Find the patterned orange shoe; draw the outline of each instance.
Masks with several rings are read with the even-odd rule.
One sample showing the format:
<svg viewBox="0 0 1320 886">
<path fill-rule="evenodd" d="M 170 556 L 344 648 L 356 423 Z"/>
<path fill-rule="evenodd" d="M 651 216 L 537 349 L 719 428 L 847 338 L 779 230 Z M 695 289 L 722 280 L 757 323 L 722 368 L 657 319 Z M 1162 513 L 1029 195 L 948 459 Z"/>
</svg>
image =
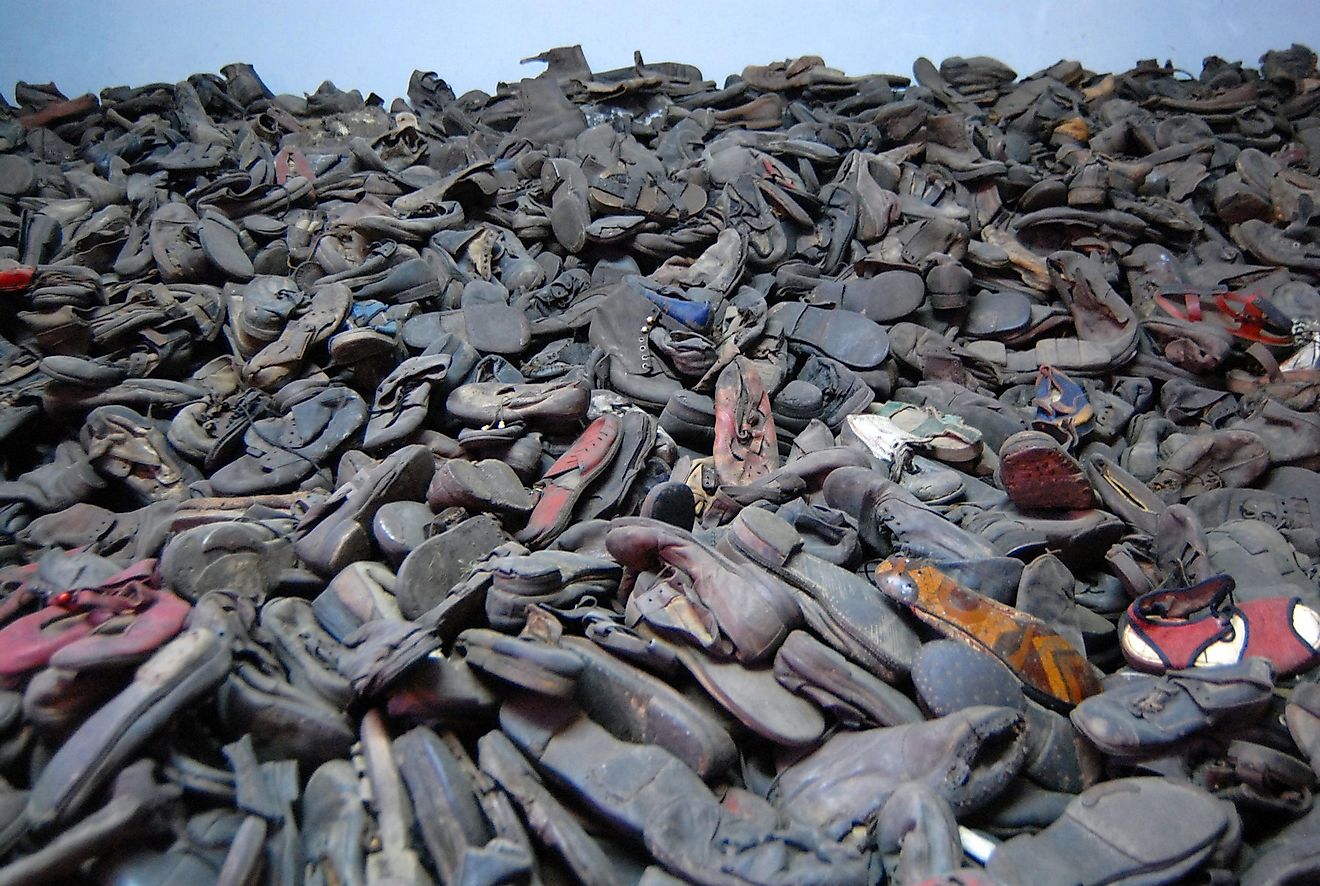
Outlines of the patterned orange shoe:
<svg viewBox="0 0 1320 886">
<path fill-rule="evenodd" d="M 1046 623 L 1030 615 L 962 587 L 933 565 L 900 557 L 892 557 L 875 564 L 869 577 L 883 593 L 910 608 L 915 615 L 945 636 L 967 643 L 996 657 L 1011 669 L 1034 699 L 1057 709 L 1068 709 L 1101 690 L 1099 679 L 1084 655 Z"/>
</svg>

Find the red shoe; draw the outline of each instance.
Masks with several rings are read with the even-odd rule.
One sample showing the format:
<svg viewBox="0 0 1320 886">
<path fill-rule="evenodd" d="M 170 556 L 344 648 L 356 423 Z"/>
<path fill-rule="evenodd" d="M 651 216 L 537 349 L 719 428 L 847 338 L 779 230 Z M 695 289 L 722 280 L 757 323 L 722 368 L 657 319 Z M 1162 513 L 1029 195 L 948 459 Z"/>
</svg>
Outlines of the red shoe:
<svg viewBox="0 0 1320 886">
<path fill-rule="evenodd" d="M 277 155 L 275 159 L 275 175 L 277 184 L 283 185 L 287 182 L 288 178 L 295 174 L 304 178 L 311 184 L 315 183 L 316 176 L 307 158 L 296 146 L 284 146 Z"/>
<path fill-rule="evenodd" d="M 49 666 L 76 671 L 82 671 L 123 666 L 143 661 L 182 630 L 191 610 L 191 604 L 168 591 L 156 591 L 144 606 L 118 612 L 95 626 L 92 631 L 55 651 L 49 658 Z"/>
<path fill-rule="evenodd" d="M 30 285 L 35 273 L 35 268 L 28 266 L 17 266 L 0 269 L 0 291 L 9 292 L 20 292 L 26 290 Z"/>
<path fill-rule="evenodd" d="M 47 666 L 52 655 L 64 647 L 89 635 L 96 626 L 93 611 L 73 611 L 60 605 L 50 605 L 34 613 L 18 618 L 0 630 L 0 686 L 11 689 L 18 689 L 30 674 Z"/>
<path fill-rule="evenodd" d="M 744 357 L 738 356 L 719 374 L 715 396 L 715 436 L 713 455 L 717 475 L 723 485 L 739 486 L 748 485 L 779 467 L 780 456 L 770 401 L 763 382 L 754 365 Z"/>
<path fill-rule="evenodd" d="M 1119 627 L 1119 645 L 1132 668 L 1157 674 L 1171 669 L 1232 664 L 1253 656 L 1268 659 L 1280 677 L 1302 672 L 1320 663 L 1320 614 L 1297 598 L 1273 597 L 1234 604 L 1229 597 L 1236 584 L 1230 575 L 1218 575 L 1186 588 L 1150 591 L 1130 604 Z"/>
<path fill-rule="evenodd" d="M 1291 319 L 1260 294 L 1231 291 L 1209 291 L 1194 289 L 1173 289 L 1156 292 L 1155 300 L 1159 307 L 1174 318 L 1195 323 L 1204 321 L 1214 323 L 1236 337 L 1272 346 L 1285 346 L 1295 343 L 1291 334 Z"/>
<path fill-rule="evenodd" d="M 617 453 L 621 440 L 622 422 L 617 415 L 605 414 L 588 426 L 567 451 L 554 462 L 534 492 L 535 502 L 526 527 L 515 536 L 518 541 L 534 549 L 544 548 L 563 531 L 571 520 L 574 505 L 589 486 L 610 464 Z"/>
<path fill-rule="evenodd" d="M 19 686 L 27 675 L 48 665 L 76 670 L 125 665 L 140 661 L 181 631 L 191 608 L 187 602 L 161 588 L 155 559 L 147 559 L 131 565 L 95 587 L 65 591 L 51 596 L 49 605 L 0 629 L 0 685 Z"/>
</svg>

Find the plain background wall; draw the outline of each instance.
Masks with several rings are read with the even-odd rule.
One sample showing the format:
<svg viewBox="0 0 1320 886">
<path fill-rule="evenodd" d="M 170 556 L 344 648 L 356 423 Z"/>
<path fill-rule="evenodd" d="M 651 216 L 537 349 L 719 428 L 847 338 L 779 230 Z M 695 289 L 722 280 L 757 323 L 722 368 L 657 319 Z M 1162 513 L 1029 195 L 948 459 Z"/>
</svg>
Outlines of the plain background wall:
<svg viewBox="0 0 1320 886">
<path fill-rule="evenodd" d="M 1111 0 L 1107 2 L 910 0 L 906 2 L 788 2 L 777 0 L 685 0 L 556 2 L 552 0 L 436 0 L 432 2 L 264 0 L 96 0 L 0 0 L 0 33 L 6 35 L 0 59 L 0 93 L 11 99 L 15 81 L 54 82 L 70 96 L 111 86 L 176 80 L 235 61 L 249 61 L 274 92 L 309 93 L 323 80 L 390 98 L 404 94 L 412 69 L 436 70 L 458 93 L 540 73 L 541 65 L 520 66 L 518 60 L 554 46 L 581 43 L 595 71 L 630 65 L 634 48 L 648 60 L 694 63 L 718 83 L 744 66 L 812 53 L 850 74 L 881 72 L 909 74 L 916 56 L 993 55 L 1025 75 L 1063 58 L 1077 59 L 1094 71 L 1122 71 L 1143 58 L 1167 59 L 1196 74 L 1204 57 L 1213 54 L 1255 66 L 1262 52 L 1300 42 L 1320 49 L 1320 3 L 1310 0 L 1168 0 L 1162 3 Z"/>
</svg>

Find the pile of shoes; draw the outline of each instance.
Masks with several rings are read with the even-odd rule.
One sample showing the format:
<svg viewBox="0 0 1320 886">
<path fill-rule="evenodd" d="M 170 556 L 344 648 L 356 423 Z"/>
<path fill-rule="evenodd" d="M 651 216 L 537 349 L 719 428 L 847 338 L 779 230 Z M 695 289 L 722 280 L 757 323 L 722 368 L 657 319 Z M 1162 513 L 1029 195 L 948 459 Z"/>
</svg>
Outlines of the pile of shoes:
<svg viewBox="0 0 1320 886">
<path fill-rule="evenodd" d="M 20 83 L 0 122 L 0 883 L 918 884 L 1295 883 L 1320 880 L 1320 398 L 1320 79 L 1315 52 L 1296 46 L 1264 55 L 1259 70 L 1209 57 L 1198 77 L 1151 61 L 1112 75 L 1065 60 L 1025 78 L 988 57 L 917 60 L 913 76 L 847 76 L 814 55 L 748 69 L 718 85 L 689 64 L 645 63 L 593 73 L 578 46 L 546 51 L 540 76 L 457 97 L 436 74 L 418 72 L 394 103 L 325 85 L 309 96 L 272 95 L 250 66 L 68 99 L 53 86 Z"/>
</svg>

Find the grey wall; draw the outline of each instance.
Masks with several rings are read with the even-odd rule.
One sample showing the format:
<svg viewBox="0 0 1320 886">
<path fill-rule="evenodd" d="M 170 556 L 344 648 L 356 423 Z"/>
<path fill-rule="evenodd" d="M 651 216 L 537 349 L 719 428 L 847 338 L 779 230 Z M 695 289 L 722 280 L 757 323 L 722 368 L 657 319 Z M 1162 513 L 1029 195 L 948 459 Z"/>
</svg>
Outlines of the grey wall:
<svg viewBox="0 0 1320 886">
<path fill-rule="evenodd" d="M 540 65 L 519 66 L 518 60 L 553 46 L 581 42 L 594 69 L 603 70 L 630 64 L 636 48 L 649 60 L 697 63 L 708 77 L 719 81 L 746 66 L 813 52 L 849 74 L 884 72 L 909 74 L 917 54 L 938 60 L 951 55 L 990 54 L 1024 74 L 1071 57 L 1098 71 L 1123 70 L 1141 58 L 1169 59 L 1196 73 L 1204 56 L 1214 54 L 1255 65 L 1262 52 L 1298 41 L 1320 48 L 1320 4 L 1311 0 L 1170 0 L 1163 2 L 1056 0 L 817 2 L 774 0 L 624 0 L 573 2 L 514 0 L 436 0 L 432 2 L 261 0 L 190 2 L 162 0 L 0 0 L 0 92 L 10 98 L 14 81 L 56 82 L 69 96 L 111 85 L 173 81 L 235 61 L 250 61 L 275 92 L 312 92 L 323 79 L 391 98 L 404 93 L 412 69 L 435 70 L 459 92 L 539 73 Z"/>
</svg>

